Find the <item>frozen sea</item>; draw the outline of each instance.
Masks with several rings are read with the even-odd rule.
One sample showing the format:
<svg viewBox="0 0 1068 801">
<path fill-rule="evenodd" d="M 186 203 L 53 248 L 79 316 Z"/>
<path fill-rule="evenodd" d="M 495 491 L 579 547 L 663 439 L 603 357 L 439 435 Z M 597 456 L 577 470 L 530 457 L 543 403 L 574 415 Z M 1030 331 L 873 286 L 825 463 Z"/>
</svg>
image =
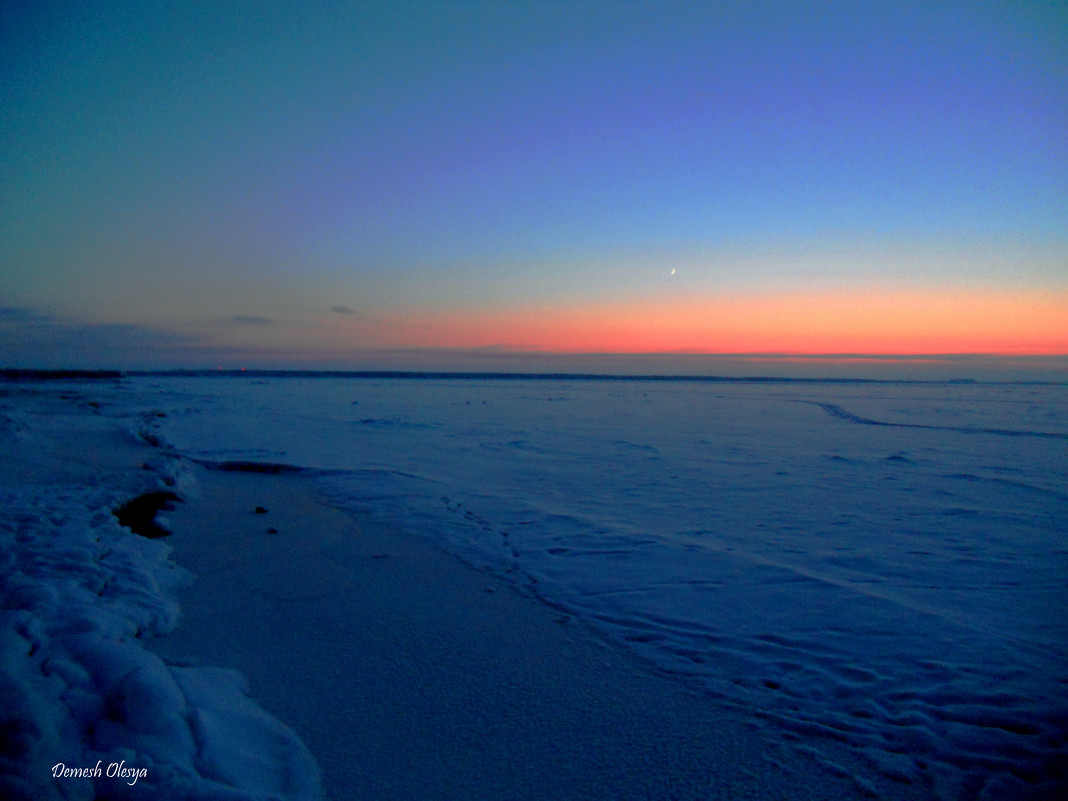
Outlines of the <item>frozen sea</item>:
<svg viewBox="0 0 1068 801">
<path fill-rule="evenodd" d="M 120 426 L 196 460 L 282 463 L 313 469 L 335 504 L 425 538 L 570 614 L 649 665 L 736 709 L 829 769 L 827 742 L 848 746 L 871 770 L 938 798 L 1058 798 L 1068 778 L 1068 384 L 621 380 L 562 378 L 207 376 L 143 376 L 81 386 L 106 425 Z M 103 497 L 39 498 L 42 488 L 11 490 L 5 506 L 16 561 L 8 577 L 23 599 L 9 609 L 35 610 L 42 631 L 19 630 L 53 665 L 80 664 L 69 643 L 86 641 L 121 685 L 130 660 L 160 685 L 221 715 L 243 714 L 303 766 L 308 758 L 288 732 L 239 703 L 241 687 L 197 696 L 204 672 L 164 667 L 111 635 L 173 626 L 172 570 L 162 544 L 123 537 Z M 47 429 L 15 404 L 3 411 L 4 435 L 31 445 Z M 138 735 L 141 750 L 174 763 L 155 720 Z M 61 611 L 83 598 L 108 600 L 90 624 Z M 64 686 L 92 688 L 94 683 L 74 675 Z"/>
<path fill-rule="evenodd" d="M 144 377 L 126 381 L 123 397 L 132 409 L 163 412 L 144 417 L 151 434 L 197 460 L 278 462 L 319 469 L 334 502 L 439 543 L 478 567 L 508 576 L 527 591 L 582 619 L 608 639 L 634 651 L 655 670 L 680 675 L 722 701 L 740 706 L 818 758 L 824 737 L 847 744 L 884 775 L 961 797 L 1042 797 L 1065 783 L 1068 705 L 1068 386 L 1053 384 L 911 383 L 424 378 Z"/>
</svg>

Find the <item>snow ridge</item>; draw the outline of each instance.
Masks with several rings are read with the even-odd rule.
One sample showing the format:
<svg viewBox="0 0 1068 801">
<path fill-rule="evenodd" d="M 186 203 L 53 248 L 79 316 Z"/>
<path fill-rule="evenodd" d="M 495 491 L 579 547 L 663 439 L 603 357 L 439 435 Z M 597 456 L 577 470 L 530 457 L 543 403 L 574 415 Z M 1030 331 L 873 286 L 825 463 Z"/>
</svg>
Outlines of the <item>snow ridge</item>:
<svg viewBox="0 0 1068 801">
<path fill-rule="evenodd" d="M 170 548 L 161 541 L 137 536 L 120 526 L 112 512 L 131 496 L 118 488 L 54 485 L 0 486 L 0 694 L 6 700 L 0 719 L 0 796 L 10 799 L 154 798 L 159 799 L 320 799 L 319 767 L 296 735 L 249 700 L 244 678 L 233 671 L 168 664 L 142 646 L 145 638 L 172 630 L 180 615 L 174 593 L 191 575 L 169 560 Z"/>
<path fill-rule="evenodd" d="M 856 424 L 862 425 L 949 431 L 968 434 L 988 434 L 1013 437 L 1029 437 L 1068 440 L 1068 434 L 1054 432 L 1014 429 L 988 428 L 965 426 L 950 426 L 882 421 L 862 417 L 850 412 L 835 404 L 806 401 L 800 401 L 806 403 L 811 403 L 821 408 L 830 416 Z"/>
</svg>

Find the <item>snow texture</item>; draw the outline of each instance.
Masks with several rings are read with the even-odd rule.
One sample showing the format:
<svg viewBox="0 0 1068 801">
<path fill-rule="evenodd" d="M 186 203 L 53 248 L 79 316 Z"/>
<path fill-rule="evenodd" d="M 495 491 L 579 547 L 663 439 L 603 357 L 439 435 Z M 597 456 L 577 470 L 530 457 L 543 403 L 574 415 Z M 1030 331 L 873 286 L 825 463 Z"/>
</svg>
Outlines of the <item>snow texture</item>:
<svg viewBox="0 0 1068 801">
<path fill-rule="evenodd" d="M 153 435 L 195 458 L 290 464 L 319 469 L 336 503 L 439 542 L 480 568 L 492 570 L 583 620 L 660 671 L 676 674 L 740 709 L 834 771 L 820 743 L 845 743 L 877 773 L 937 798 L 1049 798 L 1066 791 L 1068 716 L 1068 590 L 1068 386 L 1044 384 L 713 383 L 544 381 L 273 379 L 144 379 L 129 384 L 129 403 L 151 396 L 168 414 L 152 421 Z"/>
<path fill-rule="evenodd" d="M 169 665 L 143 647 L 144 638 L 168 632 L 179 620 L 175 592 L 190 576 L 169 559 L 170 548 L 161 540 L 146 539 L 119 525 L 113 511 L 146 489 L 189 488 L 180 460 L 163 454 L 147 463 L 150 469 L 103 483 L 80 470 L 81 483 L 72 483 L 60 467 L 43 472 L 26 469 L 17 477 L 6 469 L 0 493 L 0 694 L 4 699 L 0 732 L 0 796 L 10 799 L 156 798 L 161 799 L 315 799 L 320 797 L 318 767 L 298 737 L 251 702 L 241 676 L 223 670 Z M 101 430 L 97 419 L 72 413 L 49 392 L 14 395 L 1 400 L 0 433 L 12 459 L 20 455 L 23 466 L 47 459 L 42 446 L 59 428 L 66 437 Z M 132 440 L 143 422 L 120 407 L 111 435 Z"/>
<path fill-rule="evenodd" d="M 123 484 L 117 476 L 47 483 L 40 476 L 67 476 L 65 463 L 52 460 L 44 471 L 1 470 L 3 624 L 0 628 L 0 679 L 5 697 L 3 790 L 9 797 L 131 797 L 147 784 L 158 798 L 316 798 L 319 780 L 313 761 L 293 734 L 249 702 L 239 675 L 162 663 L 138 642 L 175 624 L 174 588 L 181 579 L 163 540 L 145 540 L 120 527 L 111 510 L 148 489 L 183 488 L 182 458 L 311 468 L 338 505 L 437 542 L 481 569 L 494 571 L 595 628 L 601 635 L 736 708 L 831 771 L 844 771 L 828 757 L 831 742 L 848 746 L 876 774 L 938 799 L 1068 798 L 1068 490 L 1068 386 L 1049 384 L 682 383 L 642 381 L 163 378 L 141 377 L 98 390 L 91 418 L 125 426 L 129 437 L 157 446 L 153 486 Z M 9 394 L 0 407 L 0 434 L 15 452 L 56 441 L 57 414 L 35 416 L 27 399 Z M 148 770 L 132 789 L 119 779 L 51 779 L 57 752 L 70 767 L 120 764 Z"/>
</svg>

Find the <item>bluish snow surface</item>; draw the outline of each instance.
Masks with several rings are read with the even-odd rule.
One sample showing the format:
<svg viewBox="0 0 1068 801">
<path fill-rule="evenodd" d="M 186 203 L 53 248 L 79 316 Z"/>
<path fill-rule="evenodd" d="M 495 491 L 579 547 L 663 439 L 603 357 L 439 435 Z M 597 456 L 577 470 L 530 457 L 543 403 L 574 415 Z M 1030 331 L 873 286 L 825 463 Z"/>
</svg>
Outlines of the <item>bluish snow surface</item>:
<svg viewBox="0 0 1068 801">
<path fill-rule="evenodd" d="M 1056 385 L 723 383 L 325 379 L 143 378 L 128 383 L 127 403 L 161 409 L 154 433 L 193 458 L 282 462 L 334 471 L 324 479 L 338 503 L 439 542 L 477 566 L 499 572 L 581 618 L 663 671 L 683 675 L 722 700 L 735 703 L 817 756 L 826 737 L 850 745 L 878 772 L 945 798 L 1047 797 L 1065 786 L 1068 715 L 1068 387 Z"/>
<path fill-rule="evenodd" d="M 33 388 L 15 400 L 0 396 L 0 443 L 5 451 L 0 473 L 0 797 L 6 799 L 159 799 L 166 801 L 250 801 L 272 798 L 312 801 L 321 797 L 319 769 L 299 737 L 248 699 L 245 679 L 235 671 L 169 664 L 143 647 L 143 637 L 169 632 L 178 620 L 176 589 L 190 577 L 169 559 L 170 549 L 162 540 L 145 539 L 120 526 L 112 511 L 144 491 L 166 487 L 183 490 L 184 465 L 176 458 L 151 459 L 150 470 L 100 477 L 73 458 L 69 468 L 47 451 L 58 437 L 103 434 L 96 442 L 115 445 L 124 434 L 133 439 L 146 423 L 128 407 L 115 407 L 108 393 L 82 386 L 62 395 Z M 86 412 L 84 390 L 101 396 L 91 408 L 109 410 L 107 415 Z"/>
</svg>

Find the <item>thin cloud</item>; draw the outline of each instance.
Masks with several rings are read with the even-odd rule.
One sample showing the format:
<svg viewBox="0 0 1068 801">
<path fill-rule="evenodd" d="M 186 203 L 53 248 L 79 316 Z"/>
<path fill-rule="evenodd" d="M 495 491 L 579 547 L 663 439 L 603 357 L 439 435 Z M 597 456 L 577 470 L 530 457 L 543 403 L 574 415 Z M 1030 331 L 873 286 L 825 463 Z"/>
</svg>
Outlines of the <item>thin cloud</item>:
<svg viewBox="0 0 1068 801">
<path fill-rule="evenodd" d="M 42 323 L 52 321 L 54 318 L 50 315 L 45 314 L 29 309 L 18 307 L 0 307 L 0 324 L 13 324 Z"/>
<path fill-rule="evenodd" d="M 32 309 L 5 307 L 0 309 L 0 366 L 9 367 L 58 368 L 99 367 L 114 368 L 134 365 L 153 366 L 178 359 L 204 345 L 201 337 L 135 324 L 94 324 L 44 313 Z"/>
<path fill-rule="evenodd" d="M 244 325 L 272 325 L 275 323 L 272 319 L 264 317 L 256 316 L 234 315 L 229 319 L 233 322 Z"/>
<path fill-rule="evenodd" d="M 356 315 L 357 313 L 355 310 L 347 306 L 341 305 L 336 305 L 332 307 L 331 306 L 330 311 L 338 314 L 349 315 Z"/>
</svg>

